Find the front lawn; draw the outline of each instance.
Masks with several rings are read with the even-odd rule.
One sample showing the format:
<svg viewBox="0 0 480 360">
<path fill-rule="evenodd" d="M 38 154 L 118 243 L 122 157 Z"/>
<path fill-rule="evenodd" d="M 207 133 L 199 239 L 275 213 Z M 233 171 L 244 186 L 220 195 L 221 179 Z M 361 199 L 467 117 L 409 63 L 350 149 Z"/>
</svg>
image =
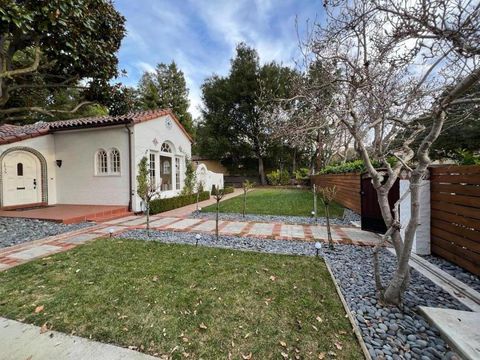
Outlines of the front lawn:
<svg viewBox="0 0 480 360">
<path fill-rule="evenodd" d="M 272 215 L 303 216 L 310 216 L 313 209 L 313 196 L 312 191 L 296 189 L 275 189 L 261 188 L 248 193 L 247 198 L 247 213 L 251 214 Z M 237 196 L 220 202 L 220 212 L 241 213 L 243 204 L 243 196 Z M 343 216 L 343 208 L 338 203 L 331 203 L 330 212 L 332 217 L 339 217 Z M 322 202 L 318 200 L 318 217 L 325 216 Z M 205 212 L 216 212 L 216 205 L 212 205 L 201 209 Z"/>
<path fill-rule="evenodd" d="M 128 346 L 153 355 L 171 354 L 173 359 L 228 359 L 275 359 L 282 358 L 314 359 L 335 357 L 339 359 L 358 359 L 363 357 L 323 260 L 311 257 L 274 255 L 181 245 L 172 245 L 131 240 L 102 239 L 69 251 L 16 267 L 0 274 L 0 316 L 42 326 L 47 323 L 48 328 L 105 342 Z"/>
</svg>

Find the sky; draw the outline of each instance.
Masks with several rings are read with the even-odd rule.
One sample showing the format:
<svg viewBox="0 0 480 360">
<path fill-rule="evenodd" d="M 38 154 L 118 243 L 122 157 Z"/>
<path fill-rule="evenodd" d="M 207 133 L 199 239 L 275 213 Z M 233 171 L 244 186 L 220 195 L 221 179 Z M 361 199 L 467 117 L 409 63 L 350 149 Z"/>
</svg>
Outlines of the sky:
<svg viewBox="0 0 480 360">
<path fill-rule="evenodd" d="M 119 53 L 119 68 L 126 70 L 127 76 L 118 79 L 121 83 L 135 87 L 144 71 L 152 71 L 157 63 L 169 63 L 173 60 L 184 73 L 190 93 L 190 111 L 195 118 L 199 116 L 201 103 L 201 84 L 214 73 L 221 76 L 229 73 L 230 59 L 234 56 L 236 44 L 242 41 L 257 49 L 262 63 L 269 62 L 274 60 L 285 65 L 294 66 L 295 60 L 300 57 L 296 23 L 297 18 L 299 32 L 304 36 L 308 24 L 322 18 L 322 0 L 175 0 L 115 0 L 115 6 L 126 18 L 127 35 L 123 40 Z"/>
</svg>

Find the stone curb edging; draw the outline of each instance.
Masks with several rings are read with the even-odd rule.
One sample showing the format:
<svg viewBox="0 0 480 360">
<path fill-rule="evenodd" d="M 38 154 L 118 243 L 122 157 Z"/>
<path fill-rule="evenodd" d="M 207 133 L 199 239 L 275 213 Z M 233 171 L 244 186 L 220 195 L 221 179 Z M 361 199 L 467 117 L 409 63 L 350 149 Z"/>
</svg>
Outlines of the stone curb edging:
<svg viewBox="0 0 480 360">
<path fill-rule="evenodd" d="M 357 339 L 364 354 L 366 360 L 373 360 L 366 346 L 362 336 L 358 325 L 352 315 L 349 307 L 345 299 L 329 265 L 326 259 L 323 257 L 324 262 L 335 286 L 337 293 L 340 298 L 347 315 L 353 328 L 354 333 Z"/>
</svg>

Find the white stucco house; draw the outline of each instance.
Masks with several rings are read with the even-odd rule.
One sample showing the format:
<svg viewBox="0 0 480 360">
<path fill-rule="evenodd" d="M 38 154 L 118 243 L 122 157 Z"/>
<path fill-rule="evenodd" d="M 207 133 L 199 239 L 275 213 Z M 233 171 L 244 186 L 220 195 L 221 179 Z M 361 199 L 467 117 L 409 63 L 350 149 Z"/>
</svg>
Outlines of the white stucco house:
<svg viewBox="0 0 480 360">
<path fill-rule="evenodd" d="M 0 126 L 0 209 L 62 204 L 99 205 L 116 205 L 128 207 L 129 211 L 141 211 L 141 201 L 136 194 L 136 179 L 139 160 L 146 155 L 150 163 L 150 176 L 161 186 L 161 197 L 170 197 L 180 193 L 184 183 L 186 161 L 191 155 L 191 147 L 192 139 L 175 116 L 170 110 L 150 110 L 141 112 L 130 113 L 122 116 L 103 116 L 51 122 L 40 122 L 32 125 L 18 126 L 7 124 Z"/>
</svg>

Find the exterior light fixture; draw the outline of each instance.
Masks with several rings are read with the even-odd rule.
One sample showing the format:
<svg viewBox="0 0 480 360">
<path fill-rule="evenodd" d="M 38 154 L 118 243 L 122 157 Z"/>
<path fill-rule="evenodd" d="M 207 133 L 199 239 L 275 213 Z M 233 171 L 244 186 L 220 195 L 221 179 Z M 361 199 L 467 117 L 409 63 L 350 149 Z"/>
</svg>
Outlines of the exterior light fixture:
<svg viewBox="0 0 480 360">
<path fill-rule="evenodd" d="M 197 247 L 198 245 L 199 240 L 201 239 L 201 235 L 200 234 L 196 234 L 195 238 L 196 240 L 195 246 Z"/>
<path fill-rule="evenodd" d="M 63 161 L 61 160 L 56 160 L 56 165 L 60 168 L 61 168 Z"/>
<path fill-rule="evenodd" d="M 109 233 L 110 239 L 113 235 L 114 231 L 115 230 L 111 228 L 110 230 L 109 228 Z"/>
<path fill-rule="evenodd" d="M 203 209 L 200 207 L 197 209 L 200 211 Z"/>
<path fill-rule="evenodd" d="M 312 210 L 311 213 L 312 216 L 315 216 L 315 211 Z"/>
<path fill-rule="evenodd" d="M 322 246 L 323 245 L 319 242 L 316 242 L 315 245 L 316 252 L 316 256 L 319 257 L 319 251 L 321 250 Z"/>
</svg>

